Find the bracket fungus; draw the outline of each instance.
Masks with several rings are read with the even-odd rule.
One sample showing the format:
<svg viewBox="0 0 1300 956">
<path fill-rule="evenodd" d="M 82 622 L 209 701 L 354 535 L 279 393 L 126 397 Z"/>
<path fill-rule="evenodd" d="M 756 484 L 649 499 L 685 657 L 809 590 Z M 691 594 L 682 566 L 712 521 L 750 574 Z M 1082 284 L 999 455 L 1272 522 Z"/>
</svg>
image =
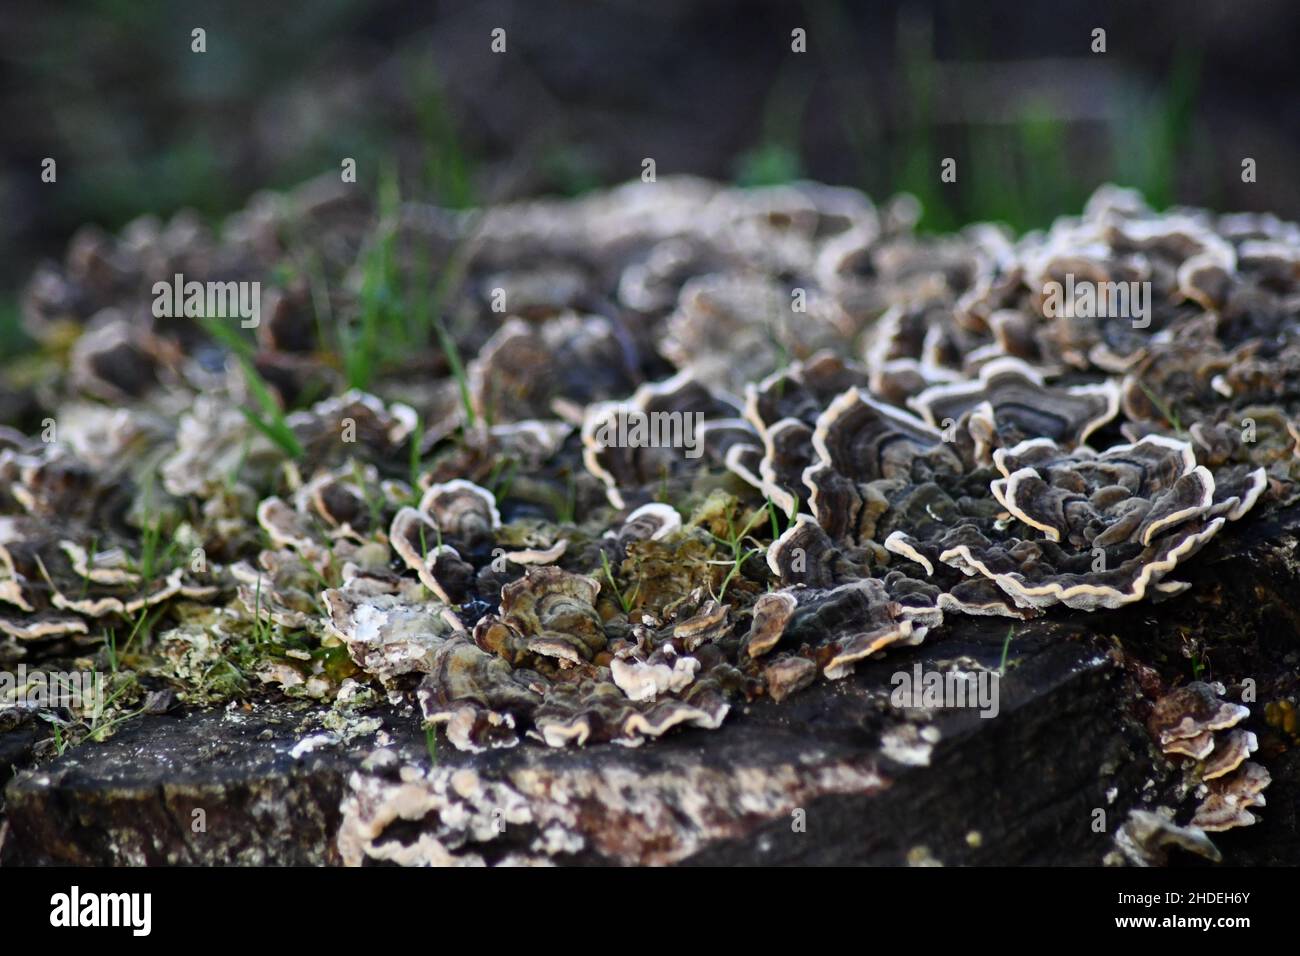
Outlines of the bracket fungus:
<svg viewBox="0 0 1300 956">
<path fill-rule="evenodd" d="M 322 180 L 276 202 L 259 201 L 215 231 L 188 215 L 77 235 L 63 264 L 41 268 L 24 295 L 24 321 L 39 340 L 70 344 L 58 386 L 32 395 L 60 425 L 58 442 L 0 427 L 0 657 L 30 657 L 96 644 L 104 631 L 149 608 L 167 614 L 160 652 L 189 691 L 223 648 L 252 645 L 253 670 L 339 695 L 345 679 L 411 704 L 456 747 L 637 745 L 680 727 L 717 728 L 733 709 L 760 697 L 783 703 L 819 679 L 844 680 L 866 660 L 953 633 L 965 618 L 1090 615 L 1144 602 L 1200 599 L 1190 563 L 1208 543 L 1300 500 L 1299 230 L 1269 217 L 1150 210 L 1136 193 L 1103 187 L 1079 213 L 1020 237 L 984 224 L 941 238 L 916 233 L 917 202 L 903 196 L 877 207 L 859 193 L 807 183 L 753 190 L 670 176 L 566 200 L 518 202 L 458 215 L 409 202 L 384 221 L 354 192 Z M 1200 802 L 1188 827 L 1138 810 L 1119 839 L 1127 858 L 1150 862 L 1175 843 L 1212 856 L 1204 832 L 1250 823 L 1269 778 L 1244 708 L 1195 683 L 1160 700 L 1150 727 L 1162 753 L 1190 769 Z M 326 304 L 350 321 L 358 304 L 340 287 L 379 230 L 391 230 L 397 271 L 456 260 L 461 281 L 446 293 L 447 342 L 414 341 L 362 390 L 349 388 L 308 314 Z M 276 286 L 246 362 L 192 316 L 136 324 L 158 269 L 217 279 L 251 276 Z M 325 300 L 277 276 L 317 257 L 327 272 Z M 923 763 L 932 742 L 913 727 L 884 735 L 890 752 Z M 366 850 L 400 858 L 430 849 L 385 844 Z M 388 796 L 416 813 L 427 793 Z"/>
<path fill-rule="evenodd" d="M 1205 785 L 1197 792 L 1203 796 L 1190 823 L 1204 831 L 1222 831 L 1255 823 L 1257 819 L 1249 809 L 1266 805 L 1263 791 L 1271 781 L 1268 771 L 1261 765 L 1247 759 L 1259 749 L 1255 733 L 1238 726 L 1250 715 L 1250 708 L 1224 699 L 1224 684 L 1196 681 L 1170 691 L 1156 701 L 1148 721 L 1148 730 L 1166 755 L 1189 758 L 1195 779 Z"/>
</svg>

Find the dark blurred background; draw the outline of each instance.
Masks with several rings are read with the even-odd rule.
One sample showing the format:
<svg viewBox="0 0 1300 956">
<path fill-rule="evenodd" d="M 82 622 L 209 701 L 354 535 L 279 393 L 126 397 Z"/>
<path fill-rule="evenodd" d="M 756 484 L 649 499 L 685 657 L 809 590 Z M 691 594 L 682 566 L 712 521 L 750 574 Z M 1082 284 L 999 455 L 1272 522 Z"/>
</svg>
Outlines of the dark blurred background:
<svg viewBox="0 0 1300 956">
<path fill-rule="evenodd" d="M 215 222 L 264 187 L 286 187 L 357 158 L 361 186 L 374 188 L 382 166 L 396 162 L 404 194 L 460 206 L 544 193 L 573 194 L 638 176 L 644 156 L 655 158 L 659 176 L 687 172 L 743 183 L 771 183 L 802 177 L 857 186 L 876 197 L 908 189 L 925 203 L 924 229 L 946 229 L 977 218 L 1003 220 L 1023 230 L 1073 210 L 1103 180 L 1138 186 L 1159 208 L 1176 202 L 1300 217 L 1299 3 L 1294 0 L 1118 0 L 1082 3 L 949 0 L 855 3 L 844 0 L 486 0 L 321 0 L 301 4 L 248 0 L 206 4 L 161 0 L 6 0 L 0 32 L 0 349 L 18 349 L 16 293 L 39 258 L 59 255 L 73 229 L 89 221 L 113 230 L 137 215 L 193 207 Z M 940 159 L 958 159 L 958 183 L 939 182 Z M 41 159 L 58 161 L 58 183 L 40 183 Z M 1258 183 L 1241 182 L 1242 158 L 1257 160 Z M 194 27 L 206 29 L 207 53 L 190 52 Z M 490 52 L 490 33 L 505 28 L 507 53 Z M 807 30 L 807 53 L 790 50 L 794 28 Z M 1092 30 L 1105 28 L 1107 53 L 1092 53 Z"/>
</svg>

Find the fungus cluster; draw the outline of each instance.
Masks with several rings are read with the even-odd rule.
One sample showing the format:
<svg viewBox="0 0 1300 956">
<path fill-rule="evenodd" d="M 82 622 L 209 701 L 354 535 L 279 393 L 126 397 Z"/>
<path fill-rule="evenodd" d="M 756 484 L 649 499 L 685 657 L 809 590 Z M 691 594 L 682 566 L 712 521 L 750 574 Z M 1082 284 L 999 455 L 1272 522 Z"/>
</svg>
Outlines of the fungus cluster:
<svg viewBox="0 0 1300 956">
<path fill-rule="evenodd" d="M 216 231 L 185 215 L 75 236 L 64 263 L 41 269 L 27 290 L 24 319 L 37 340 L 70 345 L 67 362 L 33 398 L 57 425 L 56 441 L 0 430 L 0 654 L 40 658 L 154 607 L 167 613 L 156 637 L 165 658 L 184 658 L 205 626 L 219 647 L 258 636 L 255 676 L 288 692 L 328 698 L 358 680 L 417 706 L 458 747 L 479 751 L 535 739 L 549 746 L 642 742 L 678 726 L 717 727 L 739 700 L 788 697 L 818 678 L 843 679 L 864 658 L 921 641 L 965 614 L 1026 618 L 1170 599 L 1188 588 L 1176 570 L 1233 523 L 1296 498 L 1300 461 L 1294 384 L 1300 380 L 1300 230 L 1270 217 L 1149 210 L 1135 193 L 1106 186 L 1077 215 L 1021 237 L 987 224 L 935 239 L 915 233 L 916 204 L 905 196 L 878 207 L 857 192 L 806 183 L 746 190 L 681 178 L 456 214 L 409 202 L 380 216 L 348 188 L 317 182 L 285 196 L 260 196 Z M 1261 787 L 1244 730 L 1176 726 L 1159 730 L 1162 745 L 1203 763 L 1207 795 L 1197 819 L 1206 830 L 1245 821 Z M 197 317 L 156 318 L 148 308 L 151 285 L 181 272 L 189 280 L 261 281 L 264 319 L 242 351 Z M 395 296 L 419 275 L 447 271 L 436 331 L 403 304 L 388 319 L 414 336 L 392 351 L 364 337 L 365 273 L 382 243 Z M 637 440 L 628 420 L 665 424 L 669 442 Z M 357 389 L 364 358 L 383 370 Z M 285 412 L 267 423 L 265 398 Z"/>
<path fill-rule="evenodd" d="M 1270 775 L 1262 765 L 1247 759 L 1258 749 L 1256 734 L 1238 726 L 1249 714 L 1249 708 L 1223 699 L 1226 690 L 1222 684 L 1209 684 L 1197 681 L 1174 690 L 1157 701 L 1148 723 L 1151 734 L 1166 755 L 1188 759 L 1201 798 L 1190 824 L 1204 831 L 1220 831 L 1253 824 L 1256 820 L 1249 808 L 1265 806 L 1263 791 L 1270 782 Z"/>
</svg>

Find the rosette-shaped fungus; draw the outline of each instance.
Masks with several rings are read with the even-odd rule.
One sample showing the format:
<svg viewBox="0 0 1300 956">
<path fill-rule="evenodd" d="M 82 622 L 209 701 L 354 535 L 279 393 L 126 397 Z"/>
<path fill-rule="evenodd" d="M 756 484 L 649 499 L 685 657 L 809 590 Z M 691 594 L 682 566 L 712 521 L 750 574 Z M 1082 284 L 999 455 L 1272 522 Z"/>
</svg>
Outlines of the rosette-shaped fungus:
<svg viewBox="0 0 1300 956">
<path fill-rule="evenodd" d="M 584 462 L 588 470 L 605 484 L 609 501 L 617 508 L 625 507 L 624 492 L 637 493 L 711 462 L 722 464 L 736 437 L 723 431 L 714 435 L 703 425 L 710 423 L 747 431 L 736 406 L 683 372 L 665 381 L 639 387 L 628 403 L 606 402 L 588 407 L 582 427 Z"/>
<path fill-rule="evenodd" d="M 483 618 L 474 629 L 475 642 L 481 647 L 515 664 L 540 657 L 553 659 L 562 667 L 590 662 L 607 644 L 600 618 L 594 606 L 601 585 L 596 580 L 556 568 L 543 567 L 530 569 L 523 578 L 502 588 L 501 613 Z"/>
</svg>

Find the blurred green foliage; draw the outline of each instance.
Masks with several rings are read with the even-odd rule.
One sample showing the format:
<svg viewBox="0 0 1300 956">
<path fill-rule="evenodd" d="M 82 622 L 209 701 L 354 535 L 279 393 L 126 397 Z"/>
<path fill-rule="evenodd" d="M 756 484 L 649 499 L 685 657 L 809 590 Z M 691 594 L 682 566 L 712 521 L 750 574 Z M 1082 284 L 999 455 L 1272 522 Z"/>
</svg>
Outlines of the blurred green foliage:
<svg viewBox="0 0 1300 956">
<path fill-rule="evenodd" d="M 199 58 L 187 52 L 193 14 L 160 0 L 94 0 L 34 30 L 35 40 L 19 64 L 18 79 L 31 86 L 56 138 L 77 137 L 79 162 L 60 162 L 60 184 L 42 214 L 69 227 L 90 220 L 113 230 L 142 213 L 194 208 L 213 222 L 239 207 L 259 188 L 286 188 L 337 166 L 340 154 L 356 157 L 363 187 L 381 193 L 379 170 L 398 168 L 401 194 L 460 209 L 485 201 L 485 160 L 465 144 L 465 116 L 458 116 L 438 63 L 410 48 L 397 61 L 404 103 L 367 104 L 338 129 L 328 100 L 317 104 L 312 86 L 293 87 L 293 76 L 328 61 L 329 38 L 363 32 L 368 5 L 350 0 L 325 0 L 289 11 L 270 4 L 245 20 L 228 19 L 226 34 L 209 36 L 209 53 Z M 1102 178 L 1138 187 L 1157 208 L 1175 200 L 1178 176 L 1197 164 L 1194 118 L 1201 68 L 1199 56 L 1185 50 L 1156 94 L 1125 93 L 1108 134 L 1111 156 L 1080 155 L 1075 128 L 1053 116 L 1047 102 L 1027 94 L 1012 122 L 941 125 L 936 118 L 937 82 L 933 39 L 925 24 L 899 17 L 889 64 L 889 115 L 879 115 L 871 58 L 842 0 L 809 0 L 802 7 L 816 42 L 808 60 L 786 57 L 763 93 L 761 120 L 749 148 L 738 150 L 729 169 L 742 185 L 769 185 L 804 178 L 815 165 L 805 135 L 812 110 L 828 110 L 854 160 L 850 183 L 878 198 L 893 191 L 910 191 L 923 203 L 925 231 L 947 231 L 972 221 L 1003 221 L 1018 231 L 1047 226 L 1056 215 L 1077 210 Z M 404 310 L 390 275 L 392 263 L 381 242 L 366 267 L 363 316 L 348 349 L 350 381 L 367 382 L 384 339 L 376 329 Z M 574 195 L 613 183 L 583 143 L 547 139 L 528 159 L 561 194 Z M 251 149 L 251 138 L 278 143 L 279 130 L 255 129 L 246 116 L 253 90 L 284 92 L 276 115 L 291 122 L 290 149 Z M 14 287 L 24 277 L 0 283 L 0 357 L 25 348 Z M 940 182 L 940 161 L 946 156 L 958 157 L 959 185 Z M 397 159 L 398 145 L 414 137 L 418 149 Z M 299 111 L 314 115 L 297 124 Z"/>
<path fill-rule="evenodd" d="M 30 346 L 30 342 L 21 329 L 18 300 L 13 296 L 0 297 L 0 359 L 21 353 Z"/>
</svg>

